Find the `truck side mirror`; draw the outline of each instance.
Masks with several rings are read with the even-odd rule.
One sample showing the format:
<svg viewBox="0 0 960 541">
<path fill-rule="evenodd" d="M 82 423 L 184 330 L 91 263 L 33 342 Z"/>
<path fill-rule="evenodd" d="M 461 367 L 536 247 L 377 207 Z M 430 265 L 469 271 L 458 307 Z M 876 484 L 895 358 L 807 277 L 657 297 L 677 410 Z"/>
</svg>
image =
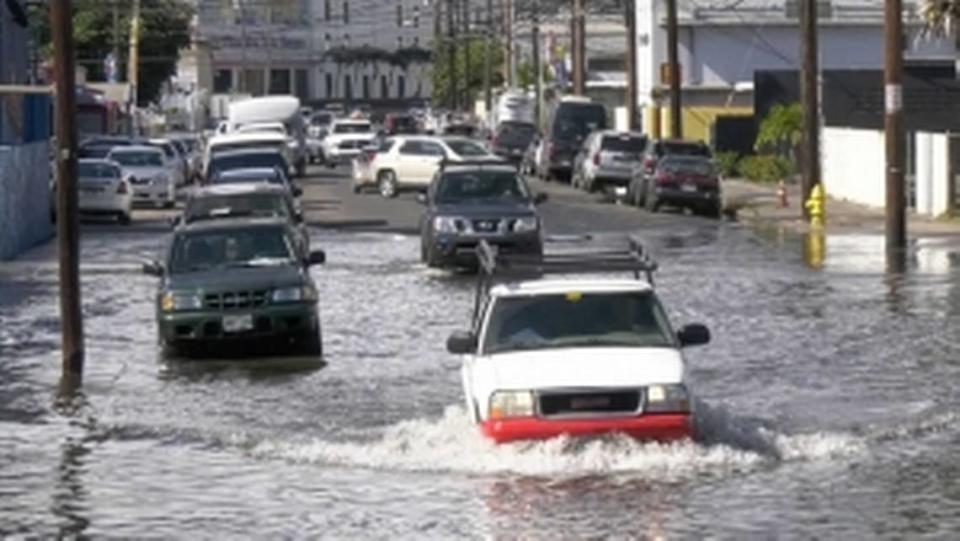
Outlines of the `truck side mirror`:
<svg viewBox="0 0 960 541">
<path fill-rule="evenodd" d="M 477 348 L 477 338 L 472 332 L 459 331 L 451 334 L 447 341 L 447 351 L 453 354 L 462 355 L 475 353 Z"/>
<path fill-rule="evenodd" d="M 146 275 L 158 277 L 162 277 L 163 273 L 163 266 L 158 262 L 154 260 L 145 261 L 142 265 L 142 272 Z"/>
<path fill-rule="evenodd" d="M 703 345 L 709 343 L 711 339 L 711 334 L 709 330 L 705 325 L 699 324 L 690 324 L 685 326 L 676 334 L 681 347 L 686 347 L 690 346 Z"/>
</svg>

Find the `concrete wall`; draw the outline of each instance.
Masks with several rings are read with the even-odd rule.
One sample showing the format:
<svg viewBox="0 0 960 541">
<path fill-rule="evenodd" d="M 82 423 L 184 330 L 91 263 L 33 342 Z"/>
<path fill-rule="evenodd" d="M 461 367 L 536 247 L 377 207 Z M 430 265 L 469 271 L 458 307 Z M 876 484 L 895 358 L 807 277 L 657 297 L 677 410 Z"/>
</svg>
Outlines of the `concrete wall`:
<svg viewBox="0 0 960 541">
<path fill-rule="evenodd" d="M 885 206 L 885 151 L 883 131 L 827 127 L 823 129 L 821 139 L 822 180 L 828 196 L 870 206 L 881 207 Z"/>
<path fill-rule="evenodd" d="M 0 146 L 0 260 L 11 259 L 27 249 L 50 238 L 53 234 L 53 228 L 50 220 L 49 147 L 47 142 L 16 146 Z"/>
<path fill-rule="evenodd" d="M 949 138 L 946 134 L 919 132 L 915 134 L 916 140 L 915 150 L 916 170 L 916 213 L 935 217 L 945 214 L 949 208 L 949 177 L 950 171 Z"/>
</svg>

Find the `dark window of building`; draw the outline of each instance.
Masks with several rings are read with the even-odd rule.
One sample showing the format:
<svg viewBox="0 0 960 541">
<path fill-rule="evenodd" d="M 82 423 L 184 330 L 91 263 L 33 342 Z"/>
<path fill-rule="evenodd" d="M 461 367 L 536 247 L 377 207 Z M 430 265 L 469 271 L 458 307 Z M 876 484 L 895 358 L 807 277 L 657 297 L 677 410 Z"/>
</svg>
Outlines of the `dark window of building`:
<svg viewBox="0 0 960 541">
<path fill-rule="evenodd" d="M 396 8 L 396 15 L 397 27 L 402 27 L 403 25 L 403 8 L 402 4 L 398 4 Z"/>
<path fill-rule="evenodd" d="M 330 21 L 332 16 L 331 9 L 331 5 L 330 0 L 324 0 L 324 20 L 326 21 Z"/>
<path fill-rule="evenodd" d="M 297 69 L 295 72 L 295 95 L 302 100 L 306 100 L 311 98 L 308 73 L 306 69 Z"/>
<path fill-rule="evenodd" d="M 230 93 L 233 89 L 233 72 L 229 69 L 218 69 L 214 76 L 213 85 L 215 93 Z"/>
<path fill-rule="evenodd" d="M 344 0 L 343 5 L 343 23 L 345 24 L 349 24 L 350 20 L 349 9 L 349 2 Z"/>
<path fill-rule="evenodd" d="M 362 81 L 362 90 L 364 99 L 370 99 L 370 85 L 369 76 L 364 75 Z"/>
<path fill-rule="evenodd" d="M 406 97 L 405 76 L 401 75 L 397 79 L 397 97 L 402 98 Z"/>
<path fill-rule="evenodd" d="M 353 100 L 353 92 L 352 81 L 351 76 L 347 75 L 344 79 L 344 95 L 345 99 L 349 100 Z"/>
<path fill-rule="evenodd" d="M 380 98 L 389 98 L 389 89 L 388 80 L 386 75 L 381 75 L 381 80 Z"/>
<path fill-rule="evenodd" d="M 278 94 L 285 95 L 291 93 L 291 84 L 290 69 L 272 69 L 270 72 L 270 77 L 269 94 Z"/>
<path fill-rule="evenodd" d="M 325 97 L 330 98 L 335 97 L 334 82 L 332 74 L 326 72 L 325 77 Z"/>
</svg>

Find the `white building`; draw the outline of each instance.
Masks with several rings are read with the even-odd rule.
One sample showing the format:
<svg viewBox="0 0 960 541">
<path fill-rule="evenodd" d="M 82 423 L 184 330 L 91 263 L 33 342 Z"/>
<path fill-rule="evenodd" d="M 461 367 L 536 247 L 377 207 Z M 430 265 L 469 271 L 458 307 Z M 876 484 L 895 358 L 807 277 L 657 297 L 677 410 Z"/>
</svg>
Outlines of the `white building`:
<svg viewBox="0 0 960 541">
<path fill-rule="evenodd" d="M 197 58 L 185 64 L 195 66 L 199 86 L 214 93 L 271 94 L 293 94 L 306 101 L 343 100 L 398 100 L 429 97 L 432 89 L 429 55 L 434 30 L 432 0 L 198 0 L 198 14 L 194 32 L 196 44 L 192 53 Z"/>
<path fill-rule="evenodd" d="M 762 70 L 796 70 L 800 68 L 799 0 L 742 0 L 732 3 L 728 0 L 678 0 L 679 58 L 684 110 L 684 136 L 707 139 L 709 128 L 717 115 L 752 114 L 754 72 Z M 820 69 L 883 69 L 883 0 L 820 0 L 818 31 Z M 657 103 L 655 95 L 665 87 L 661 76 L 666 60 L 666 0 L 637 2 L 638 86 L 639 106 L 644 108 L 644 122 L 649 130 L 652 109 Z M 921 38 L 915 3 L 904 2 L 904 17 L 908 34 L 906 60 L 953 60 L 955 52 L 952 43 L 927 41 Z M 661 114 L 666 129 L 668 115 Z"/>
</svg>

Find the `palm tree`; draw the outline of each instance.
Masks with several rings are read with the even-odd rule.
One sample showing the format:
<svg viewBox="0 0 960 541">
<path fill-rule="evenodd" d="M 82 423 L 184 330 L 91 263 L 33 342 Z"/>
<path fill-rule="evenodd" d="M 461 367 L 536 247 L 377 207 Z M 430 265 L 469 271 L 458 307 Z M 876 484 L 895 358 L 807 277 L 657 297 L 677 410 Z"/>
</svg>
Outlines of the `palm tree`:
<svg viewBox="0 0 960 541">
<path fill-rule="evenodd" d="M 957 30 L 956 26 L 960 20 L 960 0 L 921 0 L 919 10 L 919 14 L 925 25 L 925 32 L 935 37 L 942 37 L 954 34 Z"/>
</svg>

